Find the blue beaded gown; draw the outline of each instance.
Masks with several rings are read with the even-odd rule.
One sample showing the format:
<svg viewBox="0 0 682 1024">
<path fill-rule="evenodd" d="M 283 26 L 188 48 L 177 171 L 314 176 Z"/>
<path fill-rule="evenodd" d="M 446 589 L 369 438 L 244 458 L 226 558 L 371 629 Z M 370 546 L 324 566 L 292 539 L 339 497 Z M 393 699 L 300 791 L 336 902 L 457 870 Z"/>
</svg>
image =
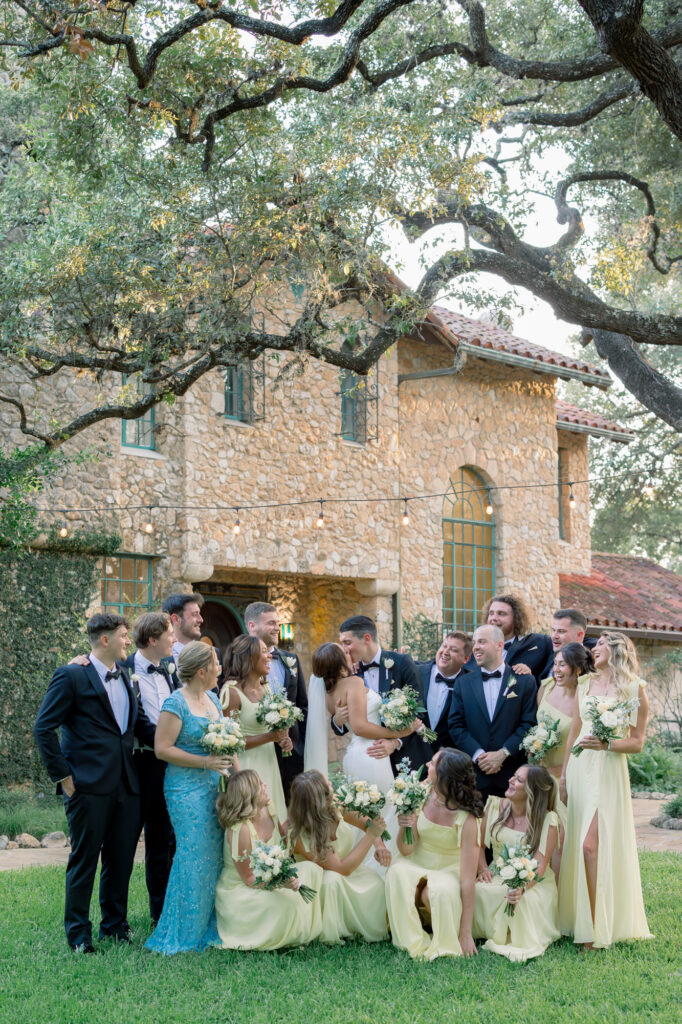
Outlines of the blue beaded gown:
<svg viewBox="0 0 682 1024">
<path fill-rule="evenodd" d="M 217 931 L 214 908 L 216 884 L 222 868 L 223 831 L 218 822 L 215 809 L 220 774 L 216 772 L 168 764 L 165 772 L 164 793 L 176 840 L 176 848 L 162 912 L 157 927 L 145 944 L 148 949 L 167 955 L 190 951 L 200 951 L 209 946 L 220 946 L 221 941 Z M 207 719 L 192 714 L 180 690 L 172 693 L 164 702 L 161 710 L 177 716 L 183 722 L 175 745 L 186 752 L 202 755 L 207 754 L 200 742 Z M 222 710 L 217 697 L 209 691 L 209 696 L 221 715 Z"/>
</svg>

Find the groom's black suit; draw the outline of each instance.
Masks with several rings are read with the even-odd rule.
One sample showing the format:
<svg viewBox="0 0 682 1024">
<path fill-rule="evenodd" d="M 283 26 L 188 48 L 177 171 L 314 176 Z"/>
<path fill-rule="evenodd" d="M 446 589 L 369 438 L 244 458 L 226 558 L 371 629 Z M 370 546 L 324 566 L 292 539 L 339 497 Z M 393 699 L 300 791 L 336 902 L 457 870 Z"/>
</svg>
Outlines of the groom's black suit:
<svg viewBox="0 0 682 1024">
<path fill-rule="evenodd" d="M 484 796 L 504 794 L 511 776 L 526 759 L 520 745 L 525 733 L 537 722 L 537 688 L 533 675 L 514 676 L 509 667 L 505 668 L 492 720 L 488 714 L 480 668 L 477 666 L 458 678 L 453 687 L 448 724 L 452 745 L 473 757 L 477 750 L 495 751 L 505 747 L 509 752 L 499 771 L 488 776 L 475 765 L 477 787 Z"/>
<path fill-rule="evenodd" d="M 142 743 L 153 747 L 155 731 L 136 699 L 125 669 L 120 672 L 128 698 L 128 719 L 125 731 L 121 732 L 106 691 L 95 667 L 72 664 L 58 668 L 53 676 L 35 722 L 34 735 L 50 777 L 56 783 L 72 775 L 75 788 L 73 796 L 64 798 L 71 836 L 71 849 L 66 872 L 65 926 L 70 946 L 90 945 L 92 940 L 89 907 L 98 860 L 101 852 L 102 862 L 99 899 L 102 913 L 100 936 L 125 937 L 128 890 L 139 826 L 139 784 L 133 761 L 133 736 L 137 735 Z M 56 730 L 61 728 L 61 742 Z"/>
<path fill-rule="evenodd" d="M 279 744 L 274 744 L 286 802 L 288 803 L 292 780 L 304 770 L 304 755 L 306 724 L 308 708 L 307 690 L 299 657 L 293 652 L 274 648 L 271 654 L 281 662 L 284 672 L 283 686 L 286 697 L 303 711 L 303 719 L 288 730 L 293 746 L 290 756 L 284 758 Z"/>
</svg>

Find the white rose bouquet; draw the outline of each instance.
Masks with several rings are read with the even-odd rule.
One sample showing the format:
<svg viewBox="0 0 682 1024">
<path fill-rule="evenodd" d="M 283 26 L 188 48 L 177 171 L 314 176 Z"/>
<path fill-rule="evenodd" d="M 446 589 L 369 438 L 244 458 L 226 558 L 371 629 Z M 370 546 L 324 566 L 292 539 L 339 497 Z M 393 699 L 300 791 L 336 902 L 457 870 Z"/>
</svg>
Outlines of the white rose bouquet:
<svg viewBox="0 0 682 1024">
<path fill-rule="evenodd" d="M 526 753 L 529 763 L 534 764 L 540 763 L 548 752 L 560 743 L 560 719 L 553 719 L 547 712 L 539 712 L 538 717 L 538 724 L 530 729 L 525 735 L 521 744 Z"/>
<path fill-rule="evenodd" d="M 423 713 L 426 709 L 420 705 L 418 695 L 412 687 L 407 685 L 403 687 L 391 689 L 382 699 L 381 718 L 383 725 L 387 728 L 398 732 L 408 728 L 419 713 Z M 418 732 L 424 742 L 431 742 L 437 739 L 436 733 L 423 725 Z"/>
<path fill-rule="evenodd" d="M 427 798 L 431 785 L 425 781 L 419 781 L 423 766 L 416 771 L 411 770 L 411 763 L 409 758 L 404 758 L 398 765 L 398 775 L 395 779 L 393 786 L 388 792 L 387 797 L 395 806 L 398 814 L 411 814 L 420 810 Z M 414 837 L 411 827 L 407 826 L 404 833 L 405 842 L 411 846 L 414 841 Z"/>
<path fill-rule="evenodd" d="M 339 806 L 342 811 L 355 811 L 371 820 L 379 816 L 385 805 L 386 799 L 384 795 L 376 785 L 360 780 L 351 779 L 346 776 L 341 776 L 333 782 L 334 792 Z M 385 841 L 390 839 L 390 834 L 385 830 L 380 837 Z"/>
<path fill-rule="evenodd" d="M 491 865 L 491 869 L 510 890 L 526 887 L 530 882 L 543 880 L 537 878 L 538 861 L 531 856 L 527 845 L 523 839 L 513 844 L 506 843 Z M 515 911 L 515 904 L 507 903 L 504 911 L 506 915 L 513 916 Z"/>
<path fill-rule="evenodd" d="M 286 847 L 279 843 L 267 842 L 260 840 L 256 840 L 253 845 L 249 857 L 249 863 L 253 873 L 256 887 L 269 891 L 285 887 L 289 880 L 299 878 L 295 862 Z M 310 903 L 316 897 L 317 891 L 308 886 L 300 884 L 296 890 L 306 902 Z"/>
<path fill-rule="evenodd" d="M 282 692 L 274 693 L 267 684 L 264 688 L 264 695 L 258 703 L 256 713 L 256 718 L 258 722 L 265 725 L 269 731 L 277 731 L 281 729 L 287 729 L 303 719 L 303 711 L 291 701 Z M 281 756 L 286 757 L 291 756 L 290 751 L 283 751 Z"/>
<path fill-rule="evenodd" d="M 244 751 L 246 746 L 238 712 L 226 717 L 223 717 L 217 721 L 212 721 L 203 727 L 203 734 L 200 740 L 202 747 L 210 754 L 221 756 L 233 756 Z M 222 775 L 219 784 L 219 789 L 224 790 L 226 783 L 226 778 Z"/>
<path fill-rule="evenodd" d="M 631 712 L 639 707 L 639 702 L 637 698 L 623 701 L 619 701 L 593 696 L 585 699 L 585 710 L 591 721 L 591 734 L 604 742 L 623 737 L 629 725 L 630 716 Z M 571 748 L 571 754 L 576 757 L 580 756 L 584 748 L 578 743 Z"/>
</svg>

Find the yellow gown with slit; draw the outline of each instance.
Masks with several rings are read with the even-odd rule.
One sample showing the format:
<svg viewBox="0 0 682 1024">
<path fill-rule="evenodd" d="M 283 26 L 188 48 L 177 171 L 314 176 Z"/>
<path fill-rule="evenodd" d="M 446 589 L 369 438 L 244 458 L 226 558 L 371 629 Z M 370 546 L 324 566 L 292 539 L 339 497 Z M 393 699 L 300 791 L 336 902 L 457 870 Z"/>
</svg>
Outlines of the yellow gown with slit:
<svg viewBox="0 0 682 1024">
<path fill-rule="evenodd" d="M 627 761 L 627 755 L 613 751 L 584 749 L 578 757 L 569 757 L 566 776 L 568 816 L 559 883 L 561 933 L 573 936 L 575 943 L 593 943 L 595 947 L 607 947 L 616 941 L 651 938 L 643 902 Z M 598 847 L 597 886 L 594 923 L 591 914 L 582 843 L 596 814 L 598 818 Z M 578 682 L 578 696 L 582 727 L 578 737 L 591 734 L 592 724 L 585 703 L 589 696 L 590 676 L 583 676 Z M 642 681 L 634 680 L 625 699 L 637 698 Z M 631 713 L 630 725 L 636 725 L 637 709 Z M 615 698 L 599 697 L 604 703 L 615 703 Z"/>
<path fill-rule="evenodd" d="M 476 882 L 476 891 L 473 931 L 474 938 L 486 938 L 483 948 L 506 957 L 511 961 L 520 962 L 542 955 L 550 944 L 560 938 L 558 915 L 558 897 L 555 877 L 549 863 L 541 881 L 523 894 L 512 917 L 506 914 L 508 887 L 495 877 L 492 882 Z M 497 857 L 505 844 L 518 842 L 523 833 L 505 826 L 491 831 L 500 813 L 501 797 L 490 796 L 486 805 L 487 818 L 484 845 L 493 849 L 493 859 Z M 549 810 L 544 819 L 536 860 L 544 855 L 550 826 L 559 827 L 559 819 L 556 812 Z"/>
<path fill-rule="evenodd" d="M 241 752 L 238 756 L 241 769 L 254 769 L 266 786 L 269 798 L 274 806 L 276 815 L 280 821 L 284 822 L 288 816 L 274 742 L 269 742 Z M 257 704 L 244 695 L 238 687 L 229 687 L 225 685 L 219 695 L 226 715 L 229 701 L 229 690 L 234 689 L 240 700 L 241 708 L 239 717 L 244 736 L 262 735 L 270 730 L 256 720 Z"/>
<path fill-rule="evenodd" d="M 269 950 L 305 944 L 319 937 L 321 926 L 321 904 L 319 894 L 323 870 L 313 863 L 304 862 L 298 865 L 298 876 L 302 883 L 316 890 L 319 895 L 309 904 L 294 890 L 283 888 L 269 891 L 248 886 L 239 875 L 234 861 L 239 857 L 239 833 L 243 822 L 239 822 L 224 832 L 224 866 L 216 887 L 215 904 L 217 928 L 223 948 L 250 950 Z M 275 843 L 279 840 L 279 831 L 272 807 L 270 809 L 275 828 L 272 839 Z M 247 821 L 252 843 L 259 839 L 252 821 Z"/>
<path fill-rule="evenodd" d="M 442 956 L 462 956 L 459 938 L 459 930 L 462 911 L 460 888 L 460 864 L 462 829 L 469 813 L 461 810 L 456 813 L 452 826 L 442 825 L 432 822 L 420 811 L 417 825 L 419 837 L 410 856 L 399 855 L 388 869 L 386 876 L 386 900 L 393 945 L 406 950 L 414 958 L 433 960 Z M 426 932 L 415 904 L 416 889 L 422 879 L 426 879 L 430 898 L 432 935 Z"/>
<path fill-rule="evenodd" d="M 325 943 L 338 943 L 347 938 L 359 937 L 368 942 L 384 941 L 388 936 L 384 882 L 382 877 L 363 862 L 350 875 L 345 876 L 335 871 L 322 869 L 322 879 L 319 893 L 322 919 L 319 938 Z M 342 820 L 338 824 L 336 840 L 332 843 L 334 852 L 341 860 L 351 851 L 362 834 L 357 829 Z M 309 844 L 304 834 L 301 841 L 307 850 Z M 304 864 L 309 862 L 297 857 Z"/>
</svg>

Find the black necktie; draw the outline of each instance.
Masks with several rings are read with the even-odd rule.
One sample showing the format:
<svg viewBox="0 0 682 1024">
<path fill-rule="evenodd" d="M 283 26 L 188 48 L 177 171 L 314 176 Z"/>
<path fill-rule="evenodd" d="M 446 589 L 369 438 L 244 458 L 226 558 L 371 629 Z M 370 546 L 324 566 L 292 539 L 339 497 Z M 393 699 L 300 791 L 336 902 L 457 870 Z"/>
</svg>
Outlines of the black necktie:
<svg viewBox="0 0 682 1024">
<path fill-rule="evenodd" d="M 445 683 L 450 690 L 452 688 L 454 681 L 454 677 L 448 678 L 444 677 L 440 672 L 437 672 L 435 676 L 434 682 L 439 683 Z"/>
<path fill-rule="evenodd" d="M 120 669 L 112 670 L 106 672 L 104 681 L 107 682 L 120 677 Z"/>
<path fill-rule="evenodd" d="M 501 678 L 501 673 L 499 669 L 490 673 L 483 672 L 482 670 L 481 675 L 483 681 L 487 681 L 492 678 Z"/>
<path fill-rule="evenodd" d="M 360 666 L 363 673 L 368 670 L 372 668 L 380 668 L 379 663 L 373 662 L 367 664 L 360 662 Z"/>
</svg>

